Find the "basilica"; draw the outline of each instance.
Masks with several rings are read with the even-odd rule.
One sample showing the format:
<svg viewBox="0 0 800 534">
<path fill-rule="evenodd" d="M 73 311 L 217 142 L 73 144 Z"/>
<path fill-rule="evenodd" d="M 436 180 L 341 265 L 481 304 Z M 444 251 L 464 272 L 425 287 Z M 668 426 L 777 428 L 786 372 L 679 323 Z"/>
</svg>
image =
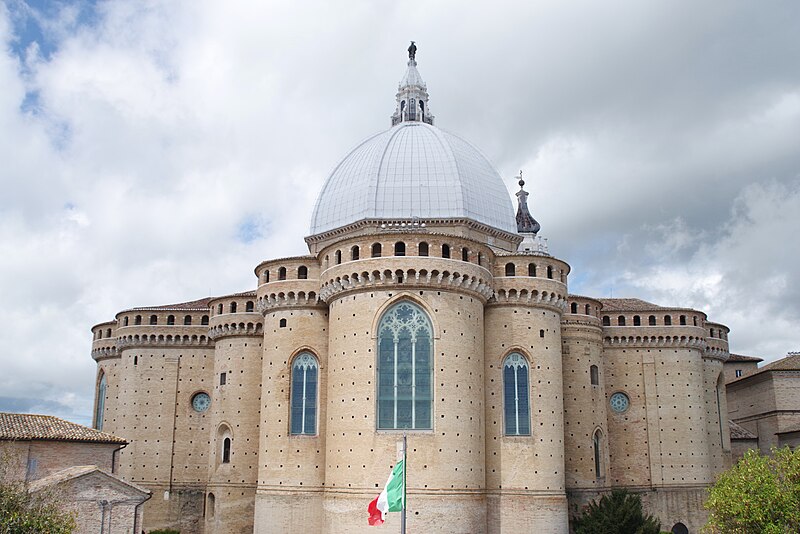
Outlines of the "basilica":
<svg viewBox="0 0 800 534">
<path fill-rule="evenodd" d="M 367 504 L 378 495 L 396 460 L 398 441 L 407 436 L 407 528 L 411 533 L 569 533 L 569 521 L 590 500 L 616 487 L 640 493 L 647 510 L 676 534 L 698 531 L 705 521 L 705 490 L 730 462 L 730 443 L 722 364 L 729 358 L 727 326 L 712 322 L 702 310 L 658 305 L 634 298 L 596 298 L 569 293 L 570 264 L 550 254 L 521 178 L 515 201 L 491 163 L 469 142 L 436 126 L 412 43 L 388 130 L 364 140 L 334 167 L 319 194 L 310 224 L 307 255 L 264 260 L 256 266 L 250 290 L 181 303 L 130 308 L 93 327 L 92 356 L 97 363 L 95 427 L 130 441 L 117 457 L 121 478 L 153 492 L 144 506 L 144 529 L 173 528 L 183 533 L 349 533 L 399 530 L 399 514 L 389 514 L 386 526 L 368 527 Z"/>
</svg>

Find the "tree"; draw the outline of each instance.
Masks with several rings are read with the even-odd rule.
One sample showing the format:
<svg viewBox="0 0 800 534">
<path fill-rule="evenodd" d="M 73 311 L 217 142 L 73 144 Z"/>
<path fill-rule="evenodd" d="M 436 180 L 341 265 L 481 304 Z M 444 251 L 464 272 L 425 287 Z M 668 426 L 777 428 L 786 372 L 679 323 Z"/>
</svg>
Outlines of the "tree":
<svg viewBox="0 0 800 534">
<path fill-rule="evenodd" d="M 639 495 L 630 493 L 625 490 L 613 490 L 610 495 L 603 495 L 599 501 L 591 501 L 580 517 L 573 518 L 574 534 L 660 534 L 660 522 L 652 516 L 643 514 L 641 499 Z"/>
<path fill-rule="evenodd" d="M 63 509 L 55 491 L 46 490 L 35 492 L 30 492 L 26 481 L 19 476 L 19 470 L 14 468 L 17 464 L 9 454 L 1 454 L 0 459 L 0 534 L 71 534 L 75 527 L 75 521 L 74 514 Z"/>
<path fill-rule="evenodd" d="M 770 455 L 763 455 L 755 450 L 749 450 L 735 466 L 721 474 L 710 490 L 705 506 L 711 513 L 705 528 L 706 533 L 745 534 L 779 534 L 800 532 L 800 447 L 793 450 L 786 447 L 781 449 L 773 449 Z"/>
</svg>

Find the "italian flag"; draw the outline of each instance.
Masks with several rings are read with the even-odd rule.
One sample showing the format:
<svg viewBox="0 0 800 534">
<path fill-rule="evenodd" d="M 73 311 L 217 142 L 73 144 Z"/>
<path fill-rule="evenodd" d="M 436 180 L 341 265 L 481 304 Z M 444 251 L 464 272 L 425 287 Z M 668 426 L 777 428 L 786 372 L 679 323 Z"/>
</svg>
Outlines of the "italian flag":
<svg viewBox="0 0 800 534">
<path fill-rule="evenodd" d="M 400 459 L 394 467 L 390 476 L 383 490 L 378 497 L 371 501 L 368 507 L 369 517 L 369 526 L 380 525 L 385 521 L 387 512 L 398 512 L 403 510 L 405 502 L 405 461 Z"/>
</svg>

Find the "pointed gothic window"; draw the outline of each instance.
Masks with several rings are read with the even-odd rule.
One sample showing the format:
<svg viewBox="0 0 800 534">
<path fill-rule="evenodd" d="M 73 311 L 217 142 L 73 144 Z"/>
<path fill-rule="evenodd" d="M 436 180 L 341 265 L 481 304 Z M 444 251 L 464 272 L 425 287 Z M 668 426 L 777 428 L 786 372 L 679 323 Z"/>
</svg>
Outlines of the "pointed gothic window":
<svg viewBox="0 0 800 534">
<path fill-rule="evenodd" d="M 319 367 L 317 360 L 312 354 L 305 352 L 298 355 L 294 360 L 292 367 L 291 392 L 291 435 L 316 435 L 316 422 Z"/>
<path fill-rule="evenodd" d="M 393 306 L 382 317 L 379 325 L 377 382 L 378 394 L 378 429 L 432 429 L 432 326 L 426 313 L 418 306 L 405 300 Z"/>
<path fill-rule="evenodd" d="M 107 387 L 106 375 L 102 372 L 98 387 L 95 420 L 95 428 L 100 431 L 102 431 L 103 427 L 104 407 Z"/>
<path fill-rule="evenodd" d="M 597 429 L 593 437 L 593 442 L 594 462 L 595 468 L 596 478 L 602 478 L 604 475 L 603 471 L 602 458 L 602 436 L 601 431 Z"/>
<path fill-rule="evenodd" d="M 505 421 L 505 435 L 530 435 L 529 379 L 528 374 L 528 364 L 525 358 L 519 353 L 512 353 L 505 358 L 503 365 L 504 409 Z"/>
</svg>

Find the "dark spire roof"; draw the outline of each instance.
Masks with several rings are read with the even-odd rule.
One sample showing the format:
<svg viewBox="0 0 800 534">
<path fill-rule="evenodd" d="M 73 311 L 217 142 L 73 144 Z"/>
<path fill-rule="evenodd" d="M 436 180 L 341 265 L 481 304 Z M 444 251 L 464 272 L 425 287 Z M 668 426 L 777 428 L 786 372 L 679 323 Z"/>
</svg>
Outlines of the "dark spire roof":
<svg viewBox="0 0 800 534">
<path fill-rule="evenodd" d="M 530 213 L 527 204 L 527 197 L 530 195 L 523 188 L 525 183 L 522 177 L 522 171 L 520 171 L 520 177 L 519 181 L 520 189 L 516 194 L 518 201 L 518 208 L 516 216 L 517 229 L 518 233 L 524 233 L 537 234 L 541 227 L 540 225 L 533 217 Z"/>
</svg>

